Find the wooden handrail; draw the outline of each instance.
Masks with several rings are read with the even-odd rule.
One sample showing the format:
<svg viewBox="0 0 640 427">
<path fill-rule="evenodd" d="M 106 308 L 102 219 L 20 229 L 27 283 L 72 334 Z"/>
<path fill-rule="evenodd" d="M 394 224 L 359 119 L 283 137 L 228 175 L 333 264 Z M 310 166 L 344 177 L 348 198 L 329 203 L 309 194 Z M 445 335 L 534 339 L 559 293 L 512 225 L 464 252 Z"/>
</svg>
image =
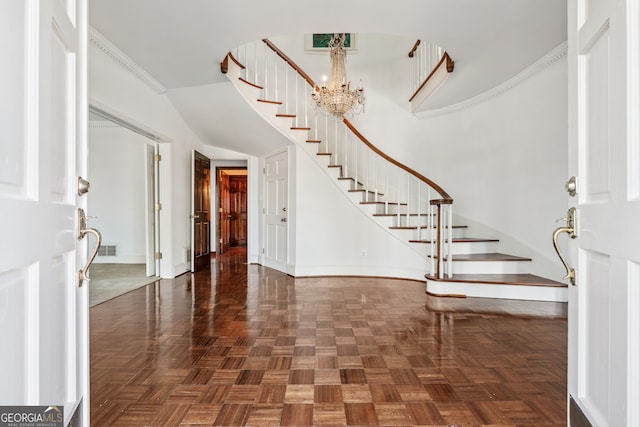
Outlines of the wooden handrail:
<svg viewBox="0 0 640 427">
<path fill-rule="evenodd" d="M 417 49 L 421 42 L 419 39 L 415 42 L 415 43 L 410 51 L 409 50 L 408 56 L 411 58 L 413 58 Z"/>
<path fill-rule="evenodd" d="M 449 53 L 445 52 L 440 60 L 423 82 L 414 93 L 409 100 L 410 103 L 423 88 L 431 78 L 434 74 L 442 65 L 446 61 L 447 72 L 449 73 L 453 72 L 454 68 L 454 62 L 448 54 Z"/>
<path fill-rule="evenodd" d="M 261 40 L 272 50 L 280 57 L 292 67 L 295 71 L 307 81 L 312 88 L 317 88 L 315 82 L 292 60 L 278 48 L 268 39 Z"/>
<path fill-rule="evenodd" d="M 346 126 L 366 145 L 373 151 L 384 159 L 417 178 L 428 185 L 436 191 L 442 196 L 443 200 L 442 204 L 451 204 L 453 200 L 448 193 L 437 184 L 428 178 L 424 176 L 405 165 L 390 157 L 376 147 L 363 136 L 353 125 L 348 119 L 344 118 L 343 121 Z"/>
<path fill-rule="evenodd" d="M 221 63 L 221 72 L 225 75 L 228 71 L 228 60 L 230 59 L 236 64 L 237 64 L 243 71 L 246 67 L 242 64 L 235 58 L 231 52 L 228 52 L 224 59 Z"/>
</svg>

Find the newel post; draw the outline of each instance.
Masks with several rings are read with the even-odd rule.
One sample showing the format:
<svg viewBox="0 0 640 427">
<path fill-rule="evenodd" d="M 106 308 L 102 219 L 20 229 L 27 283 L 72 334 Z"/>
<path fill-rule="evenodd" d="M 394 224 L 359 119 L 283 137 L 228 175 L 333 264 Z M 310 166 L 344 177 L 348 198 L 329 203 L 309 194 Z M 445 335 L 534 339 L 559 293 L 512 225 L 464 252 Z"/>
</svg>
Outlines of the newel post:
<svg viewBox="0 0 640 427">
<path fill-rule="evenodd" d="M 442 205 L 452 205 L 454 199 L 435 199 L 430 201 L 430 205 L 437 207 L 436 214 L 436 257 L 437 259 L 435 277 L 439 278 L 443 278 L 442 266 L 444 262 L 445 254 L 443 253 L 442 236 L 443 232 L 442 217 Z M 452 262 L 451 254 L 448 254 L 447 262 Z M 452 227 L 450 223 L 448 227 Z M 449 239 L 452 238 L 450 234 Z"/>
</svg>

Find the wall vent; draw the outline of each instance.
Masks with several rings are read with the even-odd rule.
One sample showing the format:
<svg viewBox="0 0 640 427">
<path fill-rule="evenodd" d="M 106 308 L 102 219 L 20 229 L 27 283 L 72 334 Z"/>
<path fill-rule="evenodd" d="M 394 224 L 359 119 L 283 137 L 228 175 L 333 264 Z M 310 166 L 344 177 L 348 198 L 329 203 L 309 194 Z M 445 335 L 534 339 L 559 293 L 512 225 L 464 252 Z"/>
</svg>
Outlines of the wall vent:
<svg viewBox="0 0 640 427">
<path fill-rule="evenodd" d="M 117 245 L 101 245 L 98 250 L 98 256 L 115 256 L 117 255 L 116 246 Z"/>
</svg>

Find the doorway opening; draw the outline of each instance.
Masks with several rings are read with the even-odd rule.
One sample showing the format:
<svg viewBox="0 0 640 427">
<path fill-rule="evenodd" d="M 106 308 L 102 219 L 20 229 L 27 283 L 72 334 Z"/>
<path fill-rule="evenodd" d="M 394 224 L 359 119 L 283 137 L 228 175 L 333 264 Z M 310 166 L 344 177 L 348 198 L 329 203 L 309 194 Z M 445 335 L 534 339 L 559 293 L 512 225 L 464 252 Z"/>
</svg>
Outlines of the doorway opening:
<svg viewBox="0 0 640 427">
<path fill-rule="evenodd" d="M 95 107 L 90 107 L 88 130 L 88 178 L 92 188 L 87 200 L 89 212 L 95 215 L 90 224 L 101 230 L 103 240 L 90 271 L 91 283 L 88 303 L 92 306 L 158 280 L 160 273 L 160 265 L 156 255 L 159 251 L 159 235 L 157 203 L 158 195 L 158 140 L 142 130 L 138 132 L 136 128 Z"/>
<path fill-rule="evenodd" d="M 216 167 L 217 205 L 218 209 L 217 234 L 218 238 L 216 248 L 218 254 L 223 254 L 232 248 L 243 247 L 247 247 L 247 169 L 246 167 Z"/>
</svg>

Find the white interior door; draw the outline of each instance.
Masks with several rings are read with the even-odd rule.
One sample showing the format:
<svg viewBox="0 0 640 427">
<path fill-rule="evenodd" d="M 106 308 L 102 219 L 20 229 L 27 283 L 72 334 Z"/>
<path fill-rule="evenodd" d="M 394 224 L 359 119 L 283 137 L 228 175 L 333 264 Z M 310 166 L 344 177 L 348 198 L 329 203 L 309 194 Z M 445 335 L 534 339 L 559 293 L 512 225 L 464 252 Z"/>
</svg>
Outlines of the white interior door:
<svg viewBox="0 0 640 427">
<path fill-rule="evenodd" d="M 640 426 L 640 420 L 640 189 L 640 75 L 639 2 L 635 0 L 570 0 L 569 5 L 569 172 L 577 177 L 577 195 L 569 198 L 571 205 L 577 207 L 577 238 L 571 242 L 570 261 L 576 267 L 576 284 L 569 289 L 569 369 L 570 417 L 572 425 L 623 426 Z"/>
<path fill-rule="evenodd" d="M 146 272 L 146 274 L 149 277 L 157 275 L 156 266 L 156 259 L 155 255 L 156 251 L 156 207 L 155 196 L 156 172 L 155 174 L 156 164 L 155 156 L 156 148 L 156 144 L 145 144 L 145 191 L 146 198 L 145 221 Z"/>
<path fill-rule="evenodd" d="M 87 286 L 78 287 L 78 270 L 86 258 L 86 239 L 79 241 L 76 228 L 78 207 L 84 207 L 85 198 L 78 195 L 78 175 L 86 175 L 86 42 L 87 36 L 85 0 L 7 0 L 0 3 L 0 60 L 3 77 L 0 81 L 0 117 L 3 136 L 0 142 L 0 315 L 0 401 L 2 405 L 57 406 L 64 409 L 65 426 L 75 414 L 75 425 L 88 425 L 88 309 Z"/>
<path fill-rule="evenodd" d="M 266 266 L 286 273 L 287 261 L 288 201 L 288 168 L 287 151 L 265 158 L 265 183 L 264 206 L 264 252 L 263 259 Z"/>
</svg>

